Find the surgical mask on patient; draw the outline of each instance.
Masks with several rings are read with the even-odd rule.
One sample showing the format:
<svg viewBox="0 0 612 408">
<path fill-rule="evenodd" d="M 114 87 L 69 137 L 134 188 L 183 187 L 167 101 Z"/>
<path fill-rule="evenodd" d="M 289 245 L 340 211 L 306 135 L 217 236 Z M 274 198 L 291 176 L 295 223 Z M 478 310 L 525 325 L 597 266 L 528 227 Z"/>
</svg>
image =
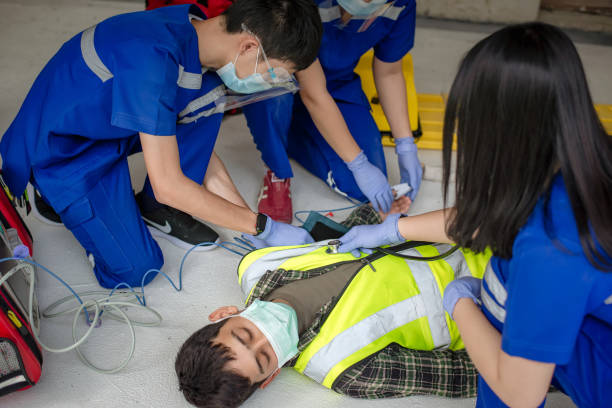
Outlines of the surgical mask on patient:
<svg viewBox="0 0 612 408">
<path fill-rule="evenodd" d="M 256 299 L 250 306 L 240 313 L 240 316 L 252 322 L 264 335 L 271 345 L 278 359 L 278 368 L 280 368 L 288 361 L 298 353 L 297 345 L 299 340 L 298 333 L 298 325 L 296 312 L 289 306 L 282 303 L 263 301 Z"/>
</svg>

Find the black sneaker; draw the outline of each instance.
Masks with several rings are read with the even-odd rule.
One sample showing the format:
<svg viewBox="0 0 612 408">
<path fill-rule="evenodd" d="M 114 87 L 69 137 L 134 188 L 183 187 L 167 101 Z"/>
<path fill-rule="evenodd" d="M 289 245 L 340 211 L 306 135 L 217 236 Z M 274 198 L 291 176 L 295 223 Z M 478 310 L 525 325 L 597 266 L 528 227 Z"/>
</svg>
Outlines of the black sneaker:
<svg viewBox="0 0 612 408">
<path fill-rule="evenodd" d="M 141 192 L 136 195 L 136 199 L 141 212 L 142 219 L 144 220 L 153 236 L 166 239 L 175 245 L 186 250 L 190 249 L 195 245 L 204 242 L 219 242 L 219 236 L 216 232 L 206 225 L 198 221 L 188 214 L 181 211 L 165 205 L 159 205 L 151 198 Z M 216 247 L 215 245 L 197 247 L 194 251 L 204 251 L 212 249 Z M 152 200 L 157 205 L 150 205 Z"/>
<path fill-rule="evenodd" d="M 33 185 L 27 184 L 27 190 L 28 198 L 32 207 L 32 211 L 34 216 L 40 221 L 49 225 L 59 226 L 63 225 L 60 217 L 50 205 L 46 203 L 39 192 L 35 189 Z"/>
</svg>

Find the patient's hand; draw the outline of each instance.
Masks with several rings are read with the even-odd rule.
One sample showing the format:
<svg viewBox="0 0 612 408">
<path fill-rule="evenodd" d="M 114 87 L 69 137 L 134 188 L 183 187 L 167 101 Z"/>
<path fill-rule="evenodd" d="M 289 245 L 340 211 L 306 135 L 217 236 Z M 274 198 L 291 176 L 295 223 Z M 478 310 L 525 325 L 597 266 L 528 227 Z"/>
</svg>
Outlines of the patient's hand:
<svg viewBox="0 0 612 408">
<path fill-rule="evenodd" d="M 402 196 L 393 201 L 390 211 L 388 213 L 378 212 L 383 222 L 388 215 L 397 213 L 404 214 L 408 211 L 410 207 L 412 202 L 410 198 L 406 196 Z"/>
</svg>

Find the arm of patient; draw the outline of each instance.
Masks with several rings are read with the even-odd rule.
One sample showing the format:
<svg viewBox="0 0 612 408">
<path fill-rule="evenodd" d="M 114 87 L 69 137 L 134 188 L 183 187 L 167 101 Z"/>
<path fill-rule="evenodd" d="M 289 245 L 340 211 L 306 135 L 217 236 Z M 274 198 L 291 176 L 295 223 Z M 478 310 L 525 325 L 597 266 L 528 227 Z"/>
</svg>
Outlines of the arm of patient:
<svg viewBox="0 0 612 408">
<path fill-rule="evenodd" d="M 394 398 L 415 395 L 435 395 L 450 398 L 458 398 L 475 397 L 477 390 L 477 371 L 465 350 L 454 351 L 450 350 L 422 351 L 405 348 L 393 342 L 383 349 L 353 366 L 342 374 L 335 383 L 333 387 L 334 391 L 356 398 Z"/>
</svg>

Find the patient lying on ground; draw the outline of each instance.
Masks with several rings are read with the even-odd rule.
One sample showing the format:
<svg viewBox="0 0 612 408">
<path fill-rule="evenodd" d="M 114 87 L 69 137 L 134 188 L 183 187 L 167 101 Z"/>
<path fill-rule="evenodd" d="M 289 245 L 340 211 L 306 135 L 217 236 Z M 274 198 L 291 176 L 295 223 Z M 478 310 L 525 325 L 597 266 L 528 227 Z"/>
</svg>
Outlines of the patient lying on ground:
<svg viewBox="0 0 612 408">
<path fill-rule="evenodd" d="M 200 407 L 238 407 L 259 387 L 264 388 L 280 371 L 281 367 L 291 367 L 339 393 L 360 398 L 382 398 L 426 394 L 448 397 L 471 397 L 476 395 L 476 372 L 451 321 L 435 311 L 441 300 L 438 292 L 422 288 L 423 276 L 417 277 L 417 271 L 430 262 L 408 261 L 395 257 L 368 256 L 368 262 L 356 258 L 321 266 L 321 250 L 299 256 L 312 266 L 255 271 L 258 278 L 254 287 L 247 292 L 249 305 L 243 312 L 236 306 L 220 307 L 208 316 L 213 323 L 203 327 L 188 338 L 177 355 L 175 366 L 181 391 L 189 402 Z M 440 262 L 446 262 L 445 266 L 430 265 L 430 282 L 443 281 L 437 274 L 451 274 L 466 273 L 465 257 L 472 255 L 456 251 L 457 256 Z M 361 206 L 342 223 L 348 226 L 381 222 L 381 216 L 367 206 Z M 410 204 L 399 199 L 394 209 L 401 212 Z M 446 330 L 446 337 L 437 334 Z M 249 277 L 241 275 L 243 281 Z"/>
</svg>

